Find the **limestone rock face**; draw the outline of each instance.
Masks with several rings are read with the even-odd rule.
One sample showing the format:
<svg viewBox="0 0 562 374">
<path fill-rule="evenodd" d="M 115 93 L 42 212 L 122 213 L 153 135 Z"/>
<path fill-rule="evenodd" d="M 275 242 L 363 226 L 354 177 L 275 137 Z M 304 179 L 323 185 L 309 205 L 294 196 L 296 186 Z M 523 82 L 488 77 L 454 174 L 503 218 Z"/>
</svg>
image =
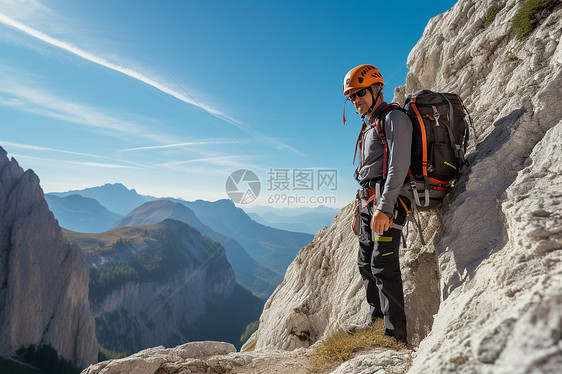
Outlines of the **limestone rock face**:
<svg viewBox="0 0 562 374">
<path fill-rule="evenodd" d="M 91 366 L 83 371 L 82 374 L 119 374 L 123 373 L 146 374 L 176 374 L 181 373 L 198 374 L 221 373 L 244 374 L 265 374 L 278 373 L 307 374 L 314 358 L 312 352 L 303 348 L 292 351 L 285 351 L 275 350 L 263 352 L 236 352 L 234 346 L 228 343 L 211 341 L 187 343 L 171 349 L 167 349 L 161 346 L 144 350 L 133 355 L 122 359 L 105 361 Z M 382 355 L 385 363 L 391 362 L 397 364 L 397 368 L 404 368 L 394 356 L 385 352 L 377 352 Z"/>
<path fill-rule="evenodd" d="M 123 359 L 105 361 L 91 366 L 83 371 L 82 374 L 112 373 L 133 373 L 137 374 L 174 373 L 180 372 L 180 366 L 187 373 L 206 373 L 213 369 L 221 366 L 219 362 L 206 362 L 211 356 L 224 355 L 237 351 L 231 343 L 205 341 L 188 343 L 173 348 L 167 349 L 161 346 L 144 350 Z"/>
<path fill-rule="evenodd" d="M 97 345 L 94 320 L 91 314 L 88 299 L 88 287 L 89 267 L 80 248 L 68 244 L 63 238 L 61 230 L 53 215 L 49 210 L 37 177 L 31 170 L 24 172 L 14 159 L 9 160 L 4 149 L 0 149 L 0 353 L 9 355 L 22 347 L 34 344 L 50 344 L 64 358 L 82 367 L 97 361 Z"/>
<path fill-rule="evenodd" d="M 459 93 L 472 113 L 479 138 L 470 159 L 472 165 L 440 212 L 440 227 L 431 243 L 438 257 L 441 295 L 441 303 L 430 334 L 420 344 L 410 372 L 497 372 L 504 373 L 555 372 L 562 362 L 562 354 L 560 346 L 562 313 L 562 252 L 560 202 L 562 109 L 559 104 L 562 91 L 562 41 L 562 4 L 558 4 L 540 19 L 536 28 L 526 39 L 520 41 L 511 36 L 511 20 L 524 1 L 508 1 L 490 26 L 484 27 L 483 20 L 488 8 L 496 3 L 462 0 L 453 9 L 431 20 L 422 37 L 408 58 L 409 72 L 405 86 L 395 92 L 399 101 L 404 93 L 426 88 Z"/>
<path fill-rule="evenodd" d="M 360 355 L 342 364 L 330 373 L 332 374 L 370 374 L 374 373 L 397 374 L 405 373 L 410 363 L 410 352 L 378 349 L 376 352 L 371 352 L 367 354 Z"/>
</svg>

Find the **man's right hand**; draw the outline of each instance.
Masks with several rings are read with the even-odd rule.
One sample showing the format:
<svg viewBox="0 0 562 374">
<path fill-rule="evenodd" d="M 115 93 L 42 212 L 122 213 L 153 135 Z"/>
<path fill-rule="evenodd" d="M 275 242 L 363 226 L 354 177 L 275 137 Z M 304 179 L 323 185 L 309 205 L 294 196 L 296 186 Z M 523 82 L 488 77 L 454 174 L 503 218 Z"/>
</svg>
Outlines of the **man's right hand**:
<svg viewBox="0 0 562 374">
<path fill-rule="evenodd" d="M 379 210 L 376 210 L 371 220 L 371 229 L 374 233 L 381 234 L 385 231 L 389 229 L 391 227 L 391 223 L 390 220 L 386 214 Z"/>
</svg>

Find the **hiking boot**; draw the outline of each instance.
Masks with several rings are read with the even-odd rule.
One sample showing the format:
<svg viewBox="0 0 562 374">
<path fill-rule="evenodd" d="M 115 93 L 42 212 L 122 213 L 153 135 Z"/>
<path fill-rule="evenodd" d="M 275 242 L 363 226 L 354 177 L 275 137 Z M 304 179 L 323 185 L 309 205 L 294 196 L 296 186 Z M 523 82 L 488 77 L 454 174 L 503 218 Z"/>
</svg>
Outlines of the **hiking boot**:
<svg viewBox="0 0 562 374">
<path fill-rule="evenodd" d="M 384 335 L 387 336 L 391 337 L 397 340 L 397 341 L 405 344 L 408 345 L 408 342 L 405 334 L 396 334 L 387 329 L 386 328 Z"/>
</svg>

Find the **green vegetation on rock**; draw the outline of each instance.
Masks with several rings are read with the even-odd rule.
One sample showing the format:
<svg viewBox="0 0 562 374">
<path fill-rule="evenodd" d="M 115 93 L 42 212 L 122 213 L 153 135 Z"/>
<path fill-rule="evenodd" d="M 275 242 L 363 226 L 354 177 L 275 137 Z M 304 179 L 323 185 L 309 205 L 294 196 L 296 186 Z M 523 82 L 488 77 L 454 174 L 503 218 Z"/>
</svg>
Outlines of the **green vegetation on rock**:
<svg viewBox="0 0 562 374">
<path fill-rule="evenodd" d="M 246 342 L 254 332 L 258 330 L 259 324 L 259 320 L 257 320 L 247 325 L 245 330 L 240 339 L 241 344 L 244 345 Z"/>
<path fill-rule="evenodd" d="M 119 352 L 107 349 L 100 345 L 99 348 L 98 357 L 98 361 L 100 362 L 112 359 L 118 359 L 123 358 L 127 356 L 127 352 Z"/>
<path fill-rule="evenodd" d="M 503 4 L 491 6 L 488 10 L 486 15 L 486 19 L 485 23 L 486 27 L 491 25 L 495 19 L 496 15 L 505 7 L 505 3 L 501 3 Z"/>
<path fill-rule="evenodd" d="M 117 288 L 122 284 L 128 281 L 138 280 L 139 278 L 138 274 L 135 269 L 126 263 L 123 263 L 118 265 L 114 264 L 109 264 L 99 268 L 92 268 L 90 271 L 90 287 L 89 285 L 90 296 L 95 298 L 104 295 Z"/>
<path fill-rule="evenodd" d="M 547 16 L 556 6 L 560 4 L 559 0 L 527 0 L 521 7 L 513 19 L 513 30 L 519 41 L 529 35 L 531 31 L 535 28 L 539 21 Z"/>
</svg>

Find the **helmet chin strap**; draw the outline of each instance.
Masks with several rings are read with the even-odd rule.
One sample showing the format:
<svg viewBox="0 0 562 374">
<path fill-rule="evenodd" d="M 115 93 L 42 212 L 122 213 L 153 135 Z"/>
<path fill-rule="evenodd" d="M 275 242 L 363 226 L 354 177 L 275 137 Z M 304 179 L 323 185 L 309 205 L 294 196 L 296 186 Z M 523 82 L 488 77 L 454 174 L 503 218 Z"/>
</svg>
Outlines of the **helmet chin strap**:
<svg viewBox="0 0 562 374">
<path fill-rule="evenodd" d="M 373 100 L 372 104 L 366 113 L 366 115 L 371 116 L 377 102 L 380 96 L 381 90 L 378 91 L 376 98 L 375 98 L 372 90 L 372 86 L 370 86 L 367 88 L 371 94 Z"/>
</svg>

